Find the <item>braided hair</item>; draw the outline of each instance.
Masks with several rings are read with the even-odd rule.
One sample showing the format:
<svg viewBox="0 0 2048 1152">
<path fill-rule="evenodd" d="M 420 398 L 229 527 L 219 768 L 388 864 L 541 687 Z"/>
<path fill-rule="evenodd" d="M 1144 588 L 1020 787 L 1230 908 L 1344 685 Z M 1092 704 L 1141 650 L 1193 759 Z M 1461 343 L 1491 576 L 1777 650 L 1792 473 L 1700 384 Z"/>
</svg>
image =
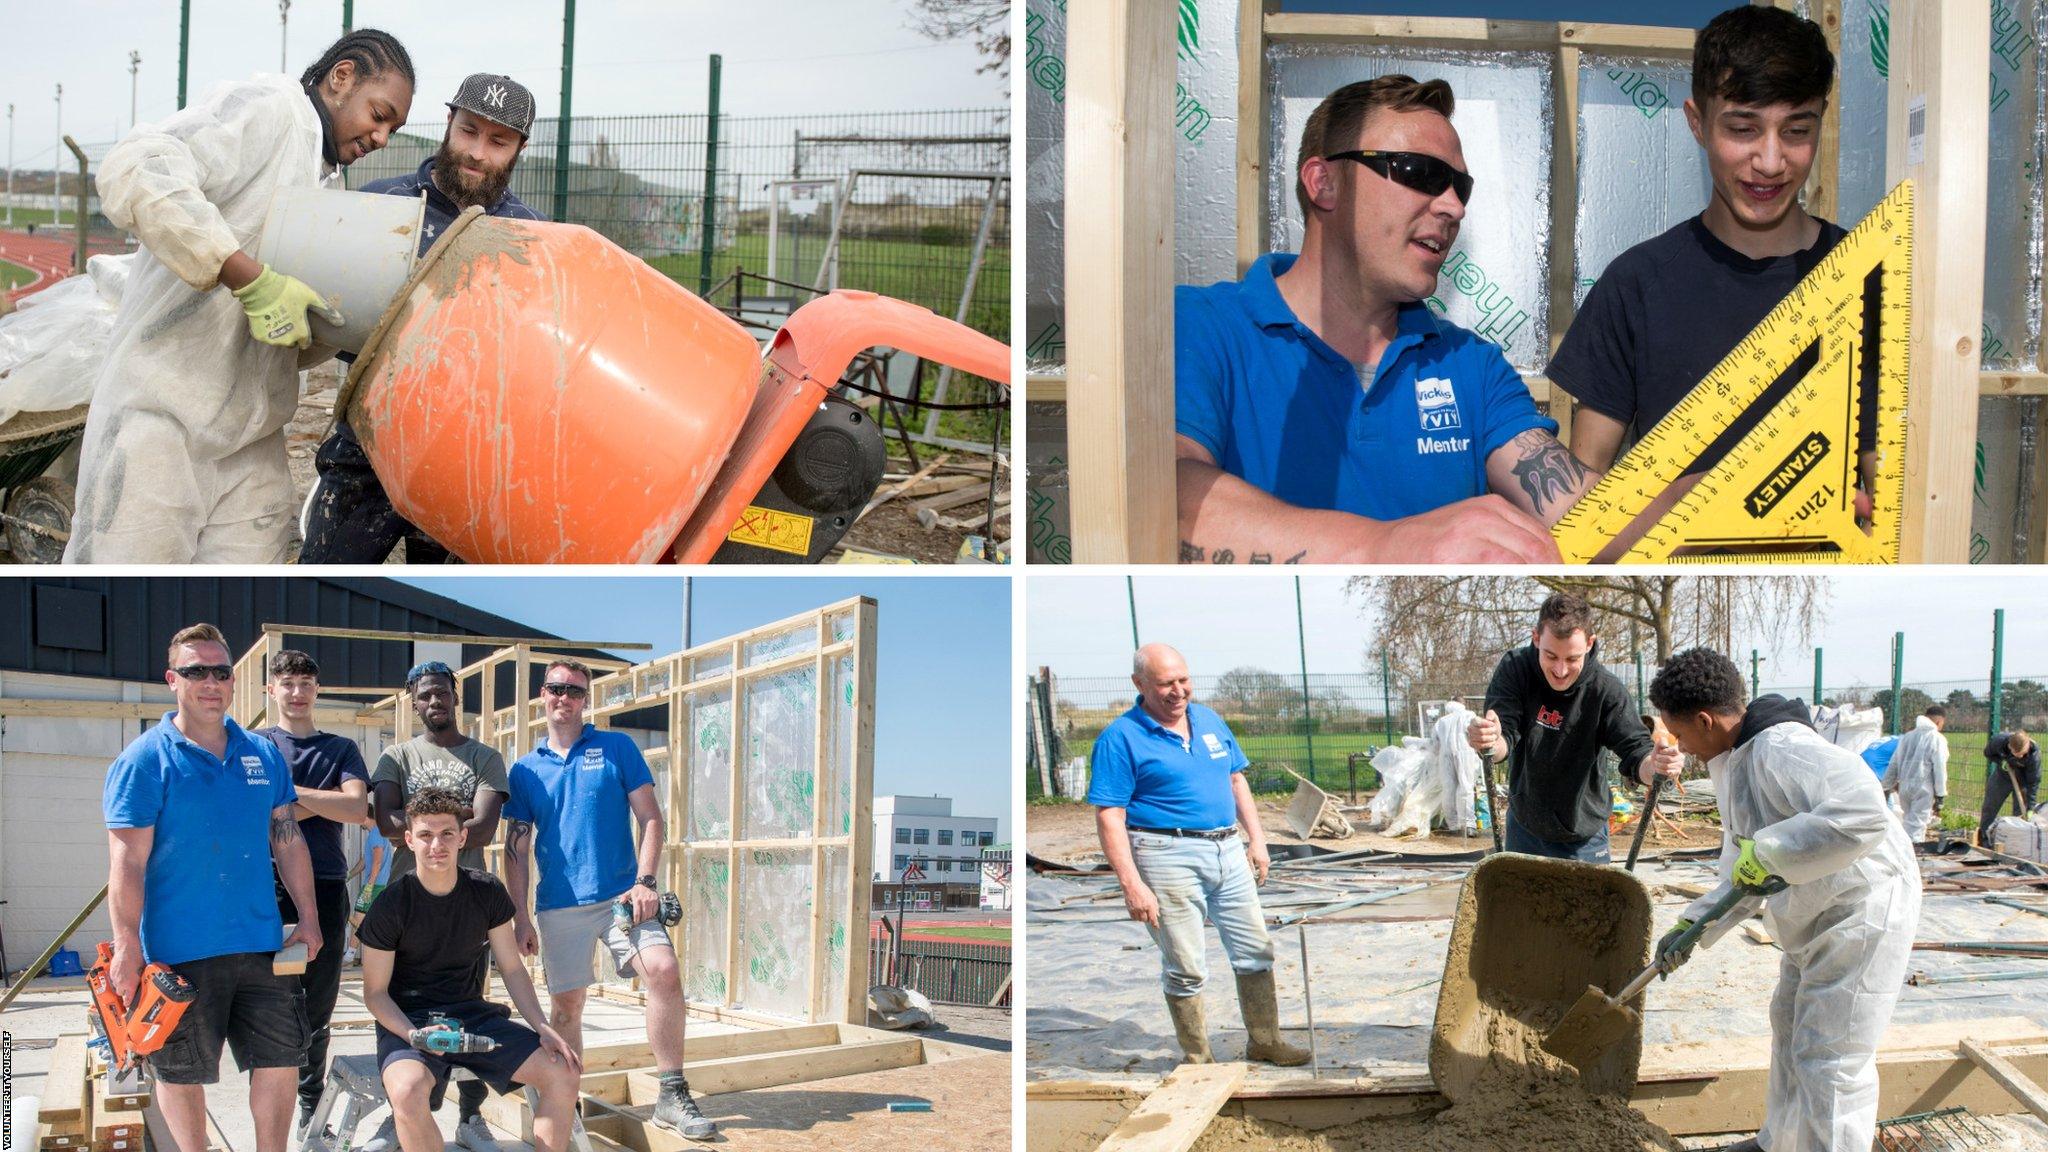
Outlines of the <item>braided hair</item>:
<svg viewBox="0 0 2048 1152">
<path fill-rule="evenodd" d="M 352 31 L 340 38 L 312 65 L 301 74 L 301 86 L 312 87 L 321 83 L 338 63 L 344 60 L 352 61 L 360 76 L 378 76 L 387 69 L 396 69 L 409 85 L 416 85 L 415 70 L 409 55 L 401 43 L 392 35 L 381 30 L 364 28 Z"/>
</svg>

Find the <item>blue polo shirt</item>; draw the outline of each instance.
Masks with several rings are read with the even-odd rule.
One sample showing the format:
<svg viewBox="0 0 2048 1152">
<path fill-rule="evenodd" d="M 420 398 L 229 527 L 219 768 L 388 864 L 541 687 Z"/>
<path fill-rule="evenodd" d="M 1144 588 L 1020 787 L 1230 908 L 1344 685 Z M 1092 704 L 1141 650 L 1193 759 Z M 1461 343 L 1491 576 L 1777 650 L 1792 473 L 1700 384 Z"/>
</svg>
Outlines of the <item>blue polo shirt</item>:
<svg viewBox="0 0 2048 1152">
<path fill-rule="evenodd" d="M 1250 764 L 1226 724 L 1214 711 L 1191 701 L 1187 708 L 1189 739 L 1184 742 L 1179 734 L 1159 723 L 1138 703 L 1106 727 L 1093 744 L 1087 802 L 1097 807 L 1124 807 L 1128 827 L 1214 829 L 1232 826 L 1238 821 L 1231 777 Z"/>
<path fill-rule="evenodd" d="M 152 848 L 145 869 L 141 931 L 145 959 L 170 965 L 234 953 L 275 951 L 282 945 L 283 927 L 273 886 L 269 829 L 272 810 L 293 802 L 297 795 L 287 765 L 273 743 L 251 735 L 228 719 L 226 757 L 217 757 L 182 735 L 167 712 L 159 724 L 132 742 L 110 767 L 103 790 L 103 816 L 108 829 L 154 828 Z"/>
<path fill-rule="evenodd" d="M 631 792 L 654 781 L 639 748 L 623 733 L 599 730 L 587 723 L 566 756 L 558 755 L 545 740 L 515 763 L 509 774 L 510 797 L 503 810 L 504 819 L 530 822 L 535 826 L 534 853 L 539 875 L 535 895 L 535 911 L 577 907 L 615 898 L 631 888 L 637 876 L 634 825 L 628 799 Z"/>
<path fill-rule="evenodd" d="M 1435 316 L 1424 303 L 1403 304 L 1397 315 L 1398 332 L 1368 378 L 1295 317 L 1274 282 L 1297 258 L 1291 254 L 1267 254 L 1240 281 L 1175 289 L 1176 430 L 1207 449 L 1220 468 L 1298 507 L 1339 510 L 1378 520 L 1402 519 L 1489 492 L 1486 457 L 1530 428 L 1556 432 L 1557 424 L 1539 413 L 1527 388 L 1497 347 Z"/>
</svg>

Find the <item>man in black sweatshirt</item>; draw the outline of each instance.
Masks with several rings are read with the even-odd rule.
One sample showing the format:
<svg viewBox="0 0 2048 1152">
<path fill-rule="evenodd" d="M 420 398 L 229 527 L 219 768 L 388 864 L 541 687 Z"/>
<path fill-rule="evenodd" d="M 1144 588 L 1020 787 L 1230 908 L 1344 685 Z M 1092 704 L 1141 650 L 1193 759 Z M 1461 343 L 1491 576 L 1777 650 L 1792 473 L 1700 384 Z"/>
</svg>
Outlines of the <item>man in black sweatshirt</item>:
<svg viewBox="0 0 2048 1152">
<path fill-rule="evenodd" d="M 1507 851 L 1607 864 L 1611 794 L 1598 757 L 1602 748 L 1613 751 L 1621 764 L 1646 785 L 1657 772 L 1676 777 L 1684 759 L 1676 748 L 1657 750 L 1622 682 L 1598 663 L 1590 606 L 1578 595 L 1557 592 L 1542 603 L 1530 645 L 1508 652 L 1497 667 L 1485 697 L 1485 713 L 1468 728 L 1468 741 L 1480 755 L 1508 761 L 1508 814 L 1504 828 Z"/>
<path fill-rule="evenodd" d="M 1987 779 L 1980 817 L 1979 846 L 1990 846 L 1990 827 L 2014 797 L 2017 784 L 2022 814 L 2032 811 L 2040 781 L 2041 757 L 2039 745 L 2023 730 L 1993 733 L 1984 750 L 1987 766 Z"/>
</svg>

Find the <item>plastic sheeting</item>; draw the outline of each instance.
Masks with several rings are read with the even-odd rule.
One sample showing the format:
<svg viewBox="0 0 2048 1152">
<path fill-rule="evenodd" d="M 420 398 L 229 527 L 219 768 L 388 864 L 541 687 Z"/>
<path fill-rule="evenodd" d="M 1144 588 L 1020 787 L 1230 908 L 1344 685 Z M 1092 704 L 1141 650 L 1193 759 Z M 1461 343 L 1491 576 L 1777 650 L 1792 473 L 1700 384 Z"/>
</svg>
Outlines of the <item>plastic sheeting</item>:
<svg viewBox="0 0 2048 1152">
<path fill-rule="evenodd" d="M 1852 753 L 1859 754 L 1883 735 L 1884 715 L 1880 708 L 1859 708 L 1845 703 L 1839 707 L 1815 706 L 1811 708 L 1815 726 L 1820 735 L 1836 746 Z"/>
<path fill-rule="evenodd" d="M 857 719 L 854 707 L 856 680 L 853 656 L 849 654 L 835 658 L 828 667 L 827 742 L 827 781 L 820 791 L 825 805 L 823 831 L 826 836 L 849 836 L 852 829 L 853 799 L 852 791 L 857 730 Z"/>
<path fill-rule="evenodd" d="M 1475 185 L 1469 212 L 1442 267 L 1430 305 L 1442 316 L 1500 346 L 1516 369 L 1539 372 L 1549 357 L 1548 294 L 1553 94 L 1549 54 L 1534 52 L 1451 52 L 1371 46 L 1278 43 L 1268 47 L 1269 91 L 1264 195 L 1268 213 L 1268 250 L 1299 252 L 1304 228 L 1296 198 L 1296 154 L 1307 117 L 1326 96 L 1345 84 L 1395 73 L 1450 82 L 1456 97 L 1454 120 Z"/>
<path fill-rule="evenodd" d="M 685 929 L 684 987 L 688 999 L 712 1005 L 724 1005 L 728 990 L 726 970 L 728 961 L 727 926 L 731 894 L 730 866 L 725 849 L 687 850 L 688 876 Z"/>
<path fill-rule="evenodd" d="M 749 681 L 745 688 L 745 765 L 742 777 L 741 839 L 772 839 L 806 837 L 812 834 L 816 785 L 816 678 L 811 667 L 807 666 Z"/>
<path fill-rule="evenodd" d="M 832 904 L 828 917 L 828 946 L 825 975 L 825 1001 L 826 1006 L 846 1004 L 850 993 L 849 949 L 853 942 L 853 933 L 848 922 L 845 901 Z M 849 850 L 842 848 L 825 849 L 825 888 L 828 893 L 836 893 L 850 890 Z M 864 934 L 860 944 L 865 947 L 866 941 Z"/>
<path fill-rule="evenodd" d="M 1234 278 L 1236 233 L 1237 4 L 1229 0 L 1179 0 L 1176 126 L 1179 134 L 1175 181 L 1176 282 L 1199 284 Z M 1064 367 L 1064 121 L 1066 90 L 1066 0 L 1028 0 L 1025 6 L 1026 58 L 1019 84 L 1026 92 L 1026 362 L 1028 374 L 1059 373 Z"/>
<path fill-rule="evenodd" d="M 73 276 L 23 299 L 15 312 L 0 319 L 0 424 L 21 412 L 60 412 L 88 402 L 108 348 L 121 299 L 136 254 L 94 256 L 88 261 L 86 274 Z"/>
<path fill-rule="evenodd" d="M 1383 747 L 1373 755 L 1371 763 L 1380 778 L 1380 787 L 1368 807 L 1368 827 L 1387 830 L 1402 813 L 1407 794 L 1426 769 L 1428 760 L 1428 744 L 1426 740 L 1404 737 L 1402 745 Z"/>
<path fill-rule="evenodd" d="M 810 971 L 812 912 L 814 897 L 812 860 L 808 850 L 742 850 L 739 877 L 740 970 L 734 989 L 736 1006 L 796 1019 L 810 1016 Z"/>
<path fill-rule="evenodd" d="M 732 719 L 730 690 L 722 687 L 692 692 L 678 705 L 684 709 L 684 730 L 690 743 L 685 751 L 690 803 L 685 833 L 690 840 L 724 840 L 731 836 L 730 787 L 732 763 Z"/>
<path fill-rule="evenodd" d="M 1575 232 L 1575 305 L 1580 304 L 1606 266 L 1624 251 L 1701 212 L 1711 197 L 1711 183 L 1702 152 L 1686 124 L 1683 108 L 1691 87 L 1689 62 L 1586 55 L 1581 58 L 1578 81 L 1577 162 L 1578 199 Z"/>
<path fill-rule="evenodd" d="M 1438 779 L 1441 796 L 1440 814 L 1445 828 L 1453 832 L 1470 832 L 1478 828 L 1474 802 L 1477 784 L 1482 767 L 1480 758 L 1466 739 L 1466 731 L 1473 717 L 1472 712 L 1459 703 L 1451 702 L 1432 726 L 1430 738 L 1430 763 Z"/>
</svg>

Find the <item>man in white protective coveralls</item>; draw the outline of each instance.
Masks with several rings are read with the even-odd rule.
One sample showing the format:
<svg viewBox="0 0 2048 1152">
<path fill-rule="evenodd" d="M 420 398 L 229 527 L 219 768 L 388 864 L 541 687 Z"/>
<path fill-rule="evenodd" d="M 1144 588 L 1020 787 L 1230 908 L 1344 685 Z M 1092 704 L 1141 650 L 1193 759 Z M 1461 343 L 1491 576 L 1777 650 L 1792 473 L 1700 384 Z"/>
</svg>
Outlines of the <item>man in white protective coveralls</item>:
<svg viewBox="0 0 2048 1152">
<path fill-rule="evenodd" d="M 1916 842 L 1926 839 L 1930 825 L 1938 818 L 1946 797 L 1949 750 L 1944 733 L 1946 712 L 1942 705 L 1930 705 L 1916 721 L 1913 730 L 1902 736 L 1886 769 L 1883 779 L 1884 790 L 1896 792 L 1903 810 L 1904 827 L 1909 839 Z"/>
<path fill-rule="evenodd" d="M 1762 905 L 1767 927 L 1783 953 L 1778 984 L 1770 1005 L 1772 1051 L 1764 1125 L 1756 1137 L 1733 1148 L 1791 1152 L 1868 1152 L 1875 1136 L 1879 1086 L 1875 1054 L 1901 988 L 1919 916 L 1920 878 L 1911 843 L 1887 809 L 1878 780 L 1861 759 L 1818 736 L 1805 703 L 1768 694 L 1744 705 L 1741 675 L 1732 660 L 1698 647 L 1672 657 L 1650 685 L 1650 698 L 1684 751 L 1707 761 L 1724 823 L 1719 886 L 1697 899 L 1657 947 L 1660 960 L 1677 947 L 1677 935 L 1736 885 L 1761 886 L 1776 876 L 1790 885 L 1771 896 L 1745 899 L 1699 938 L 1707 946 Z"/>
<path fill-rule="evenodd" d="M 285 560 L 296 509 L 282 431 L 298 407 L 298 353 L 311 345 L 308 311 L 336 318 L 315 289 L 250 258 L 274 195 L 282 189 L 319 186 L 389 139 L 409 115 L 415 73 L 404 47 L 387 33 L 365 28 L 345 35 L 297 80 L 271 74 L 225 84 L 163 122 L 139 127 L 108 153 L 95 182 L 108 220 L 134 233 L 141 244 L 93 395 L 82 449 L 73 532 L 64 556 L 68 563 L 277 563 Z"/>
</svg>

